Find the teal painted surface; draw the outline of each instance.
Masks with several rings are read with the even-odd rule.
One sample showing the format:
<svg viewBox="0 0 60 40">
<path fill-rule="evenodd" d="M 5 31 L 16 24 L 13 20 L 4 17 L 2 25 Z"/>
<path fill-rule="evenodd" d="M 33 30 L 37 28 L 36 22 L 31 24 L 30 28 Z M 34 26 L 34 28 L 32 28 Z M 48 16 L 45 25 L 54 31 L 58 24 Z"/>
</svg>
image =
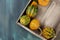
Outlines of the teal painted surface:
<svg viewBox="0 0 60 40">
<path fill-rule="evenodd" d="M 20 14 L 26 5 L 29 0 L 0 0 L 0 40 L 42 40 L 38 38 L 27 31 L 16 24 L 16 22 Z"/>
</svg>

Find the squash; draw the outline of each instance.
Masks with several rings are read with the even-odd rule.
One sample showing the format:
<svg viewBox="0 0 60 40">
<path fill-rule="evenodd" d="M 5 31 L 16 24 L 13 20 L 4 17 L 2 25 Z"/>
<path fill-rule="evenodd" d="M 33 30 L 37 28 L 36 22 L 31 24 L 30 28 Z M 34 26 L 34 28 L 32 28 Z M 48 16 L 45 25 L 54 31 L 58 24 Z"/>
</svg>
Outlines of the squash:
<svg viewBox="0 0 60 40">
<path fill-rule="evenodd" d="M 32 4 L 27 7 L 26 12 L 27 16 L 32 17 L 30 18 L 34 18 L 37 14 L 38 10 L 37 3 L 33 1 Z"/>
<path fill-rule="evenodd" d="M 55 30 L 53 28 L 49 27 L 45 27 L 42 32 L 43 37 L 45 37 L 47 39 L 53 38 L 55 35 Z"/>
<path fill-rule="evenodd" d="M 34 1 L 30 4 L 36 6 L 37 6 L 37 2 Z"/>
<path fill-rule="evenodd" d="M 29 27 L 30 27 L 31 30 L 37 30 L 40 26 L 40 24 L 38 20 L 37 19 L 33 19 L 30 23 Z"/>
<path fill-rule="evenodd" d="M 50 0 L 38 0 L 38 4 L 42 6 L 47 6 L 49 4 Z"/>
<path fill-rule="evenodd" d="M 20 19 L 20 23 L 24 25 L 28 25 L 30 21 L 30 17 L 26 16 L 28 15 L 23 15 Z"/>
</svg>

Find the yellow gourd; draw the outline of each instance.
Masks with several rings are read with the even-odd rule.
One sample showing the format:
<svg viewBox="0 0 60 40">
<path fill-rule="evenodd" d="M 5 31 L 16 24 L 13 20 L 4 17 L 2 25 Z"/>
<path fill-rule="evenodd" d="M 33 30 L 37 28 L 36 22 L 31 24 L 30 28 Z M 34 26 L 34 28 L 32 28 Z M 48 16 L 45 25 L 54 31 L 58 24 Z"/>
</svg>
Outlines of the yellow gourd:
<svg viewBox="0 0 60 40">
<path fill-rule="evenodd" d="M 47 39 L 53 38 L 55 35 L 55 30 L 52 28 L 48 26 L 49 27 L 45 27 L 42 32 L 42 35 Z"/>
<path fill-rule="evenodd" d="M 34 1 L 30 4 L 36 6 L 37 6 L 37 2 Z"/>
<path fill-rule="evenodd" d="M 37 30 L 40 26 L 40 24 L 38 20 L 37 19 L 33 19 L 30 24 L 29 26 L 31 30 Z"/>
</svg>

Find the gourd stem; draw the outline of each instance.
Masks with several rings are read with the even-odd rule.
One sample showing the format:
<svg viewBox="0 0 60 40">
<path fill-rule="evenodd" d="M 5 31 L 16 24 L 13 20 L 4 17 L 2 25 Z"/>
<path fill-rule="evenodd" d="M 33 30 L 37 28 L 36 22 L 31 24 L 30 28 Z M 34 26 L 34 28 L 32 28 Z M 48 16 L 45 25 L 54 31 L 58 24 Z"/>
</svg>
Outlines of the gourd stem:
<svg viewBox="0 0 60 40">
<path fill-rule="evenodd" d="M 40 36 L 42 34 L 42 30 L 43 29 L 39 28 L 39 31 L 41 31 Z"/>
</svg>

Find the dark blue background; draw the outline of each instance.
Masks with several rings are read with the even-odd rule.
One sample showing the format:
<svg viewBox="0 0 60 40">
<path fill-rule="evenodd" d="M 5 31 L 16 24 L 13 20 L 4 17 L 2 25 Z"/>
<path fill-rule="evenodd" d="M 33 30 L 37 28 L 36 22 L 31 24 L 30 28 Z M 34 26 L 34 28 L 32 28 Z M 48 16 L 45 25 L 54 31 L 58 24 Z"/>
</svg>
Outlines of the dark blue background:
<svg viewBox="0 0 60 40">
<path fill-rule="evenodd" d="M 30 0 L 0 0 L 0 40 L 42 40 L 38 38 L 27 31 L 16 24 L 16 22 L 20 14 L 28 2 Z"/>
</svg>

